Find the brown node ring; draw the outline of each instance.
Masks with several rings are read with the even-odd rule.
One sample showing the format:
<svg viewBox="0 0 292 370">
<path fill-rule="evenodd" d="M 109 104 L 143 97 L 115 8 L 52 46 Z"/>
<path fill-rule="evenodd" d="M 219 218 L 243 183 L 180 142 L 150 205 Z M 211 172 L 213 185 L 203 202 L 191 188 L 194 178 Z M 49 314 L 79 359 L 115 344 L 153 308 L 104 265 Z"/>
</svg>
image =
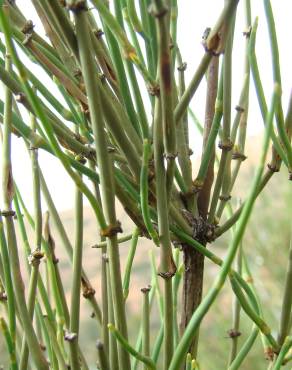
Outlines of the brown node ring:
<svg viewBox="0 0 292 370">
<path fill-rule="evenodd" d="M 94 34 L 99 40 L 104 34 L 103 30 L 99 29 L 96 29 L 94 30 L 93 31 Z"/>
<path fill-rule="evenodd" d="M 95 295 L 95 291 L 92 287 L 87 285 L 88 284 L 83 283 L 82 286 L 83 297 L 86 299 L 90 299 L 91 298 Z"/>
<path fill-rule="evenodd" d="M 230 329 L 228 332 L 229 337 L 231 338 L 235 338 L 241 336 L 241 332 L 238 332 L 240 331 L 234 329 Z"/>
<path fill-rule="evenodd" d="M 280 171 L 279 167 L 275 165 L 273 165 L 270 163 L 268 164 L 267 165 L 267 166 L 271 172 L 275 173 Z"/>
<path fill-rule="evenodd" d="M 159 276 L 166 280 L 169 279 L 170 279 L 175 275 L 176 271 L 168 271 L 166 272 L 159 272 L 158 275 Z"/>
<path fill-rule="evenodd" d="M 227 142 L 220 141 L 218 146 L 221 150 L 230 151 L 232 150 L 234 144 L 229 140 L 225 141 Z"/>
<path fill-rule="evenodd" d="M 21 30 L 22 33 L 27 34 L 31 34 L 33 32 L 34 26 L 33 22 L 31 20 L 27 20 L 24 25 L 22 29 Z"/>
<path fill-rule="evenodd" d="M 141 292 L 145 294 L 148 293 L 151 289 L 151 285 L 148 285 L 148 286 L 141 288 Z"/>
<path fill-rule="evenodd" d="M 219 198 L 221 201 L 226 201 L 226 202 L 231 199 L 231 195 L 226 196 L 228 195 L 220 195 Z"/>
<path fill-rule="evenodd" d="M 178 154 L 179 153 L 164 153 L 164 156 L 166 160 L 175 160 Z"/>
<path fill-rule="evenodd" d="M 121 224 L 118 220 L 116 223 L 117 224 L 108 225 L 105 229 L 101 229 L 100 234 L 101 236 L 106 237 L 112 237 L 116 235 L 117 233 L 121 233 L 122 231 Z"/>
<path fill-rule="evenodd" d="M 247 159 L 247 155 L 246 157 L 243 153 L 239 152 L 233 152 L 232 155 L 232 159 L 234 160 L 241 159 L 239 160 L 243 161 Z"/>
<path fill-rule="evenodd" d="M 241 113 L 242 113 L 246 110 L 244 108 L 239 105 L 236 105 L 235 110 Z"/>
<path fill-rule="evenodd" d="M 179 66 L 178 65 L 177 70 L 180 72 L 182 72 L 186 70 L 187 68 L 187 64 L 188 63 L 184 62 Z"/>
<path fill-rule="evenodd" d="M 150 95 L 153 96 L 159 97 L 160 93 L 160 88 L 158 84 L 152 84 L 147 86 L 147 89 Z"/>
<path fill-rule="evenodd" d="M 2 216 L 5 217 L 14 217 L 16 215 L 15 211 L 11 210 L 2 210 L 1 213 Z"/>
<path fill-rule="evenodd" d="M 80 11 L 87 10 L 88 10 L 88 8 L 85 0 L 79 0 L 71 4 L 67 4 L 67 9 L 69 9 L 71 11 L 76 13 Z"/>
<path fill-rule="evenodd" d="M 169 10 L 168 9 L 166 6 L 162 7 L 163 8 L 158 11 L 154 9 L 153 5 L 150 5 L 148 9 L 149 15 L 150 13 L 153 17 L 157 18 L 161 18 L 166 15 Z"/>
</svg>

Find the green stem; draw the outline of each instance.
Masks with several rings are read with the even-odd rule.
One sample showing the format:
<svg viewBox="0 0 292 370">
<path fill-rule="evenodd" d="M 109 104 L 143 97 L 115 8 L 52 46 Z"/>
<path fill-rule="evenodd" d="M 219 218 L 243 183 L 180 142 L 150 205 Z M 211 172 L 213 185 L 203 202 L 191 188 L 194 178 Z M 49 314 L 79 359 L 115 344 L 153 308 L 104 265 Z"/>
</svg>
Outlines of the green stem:
<svg viewBox="0 0 292 370">
<path fill-rule="evenodd" d="M 168 369 L 172 357 L 173 349 L 173 331 L 172 320 L 173 316 L 172 297 L 172 288 L 171 277 L 173 276 L 175 269 L 173 262 L 169 229 L 168 202 L 166 184 L 166 171 L 164 165 L 163 140 L 160 101 L 156 100 L 154 119 L 154 156 L 156 179 L 157 214 L 158 216 L 158 225 L 160 241 L 160 263 L 159 274 L 164 280 L 164 305 L 165 309 L 164 314 L 164 364 L 163 366 L 164 370 Z"/>
<path fill-rule="evenodd" d="M 167 189 L 167 193 L 170 194 L 173 181 L 176 152 L 176 127 L 174 117 L 174 104 L 173 100 L 174 88 L 174 79 L 172 70 L 170 49 L 169 47 L 170 43 L 168 17 L 169 9 L 167 9 L 163 1 L 157 0 L 153 0 L 153 14 L 156 19 L 158 46 L 158 59 L 159 71 L 160 93 L 162 117 L 164 149 L 164 154 L 167 160 L 166 183 Z"/>
<path fill-rule="evenodd" d="M 257 61 L 255 51 L 255 47 L 256 35 L 258 24 L 258 18 L 256 18 L 254 22 L 250 36 L 248 51 L 248 55 L 252 74 L 258 100 L 263 120 L 265 122 L 266 117 L 267 113 L 267 106 L 264 92 L 259 73 Z M 275 134 L 274 130 L 272 127 L 271 136 L 272 140 L 275 148 L 278 154 L 286 165 L 288 165 L 286 155 L 278 139 Z"/>
<path fill-rule="evenodd" d="M 254 325 L 252 329 L 251 333 L 245 342 L 235 358 L 230 365 L 229 364 L 228 370 L 235 370 L 240 369 L 240 366 L 247 356 L 257 337 L 259 332 L 258 326 Z"/>
<path fill-rule="evenodd" d="M 189 85 L 186 89 L 184 93 L 176 107 L 174 111 L 174 119 L 177 125 L 179 123 L 187 110 L 191 100 L 193 97 L 197 89 L 200 84 L 203 77 L 206 72 L 212 57 L 211 53 L 205 53 L 192 79 Z"/>
<path fill-rule="evenodd" d="M 141 289 L 141 291 L 143 295 L 143 301 L 142 306 L 143 304 L 142 321 L 142 352 L 145 357 L 149 357 L 150 353 L 150 313 L 149 296 L 149 292 L 151 288 L 152 287 L 148 286 L 146 287 Z M 147 366 L 145 363 L 144 370 L 147 370 Z"/>
<path fill-rule="evenodd" d="M 71 262 L 73 262 L 73 248 L 70 241 L 57 210 L 55 205 L 53 201 L 46 183 L 42 173 L 40 170 L 40 176 L 42 192 L 46 201 L 51 216 L 55 225 L 57 231 Z M 82 269 L 82 274 L 83 294 L 87 292 L 87 293 L 91 292 L 91 294 L 85 294 L 85 297 L 88 298 L 93 308 L 96 317 L 99 323 L 102 321 L 101 316 L 101 312 L 99 307 L 94 296 L 94 291 L 90 284 L 84 269 Z M 33 219 L 30 217 L 28 217 L 29 222 L 33 225 Z M 23 201 L 22 204 L 24 206 Z M 27 216 L 29 216 L 27 212 Z"/>
<path fill-rule="evenodd" d="M 102 0 L 92 0 L 93 5 L 95 6 L 103 20 L 111 31 L 115 37 L 118 41 L 120 46 L 123 51 L 125 59 L 130 61 L 135 64 L 135 65 L 141 74 L 147 84 L 151 84 L 150 85 L 155 91 L 156 86 L 156 82 L 152 79 L 148 72 L 145 68 L 143 64 L 139 59 L 135 50 L 128 40 L 126 34 L 115 18 L 110 12 Z"/>
<path fill-rule="evenodd" d="M 97 349 L 99 362 L 99 366 L 100 370 L 110 370 L 108 360 L 106 354 L 103 343 L 99 341 L 97 341 L 96 345 Z"/>
<path fill-rule="evenodd" d="M 35 248 L 33 252 L 30 257 L 31 271 L 29 284 L 28 305 L 28 310 L 32 320 L 34 313 L 35 297 L 37 293 L 37 284 L 39 272 L 39 267 L 41 259 L 43 256 L 41 251 L 42 229 L 42 217 L 41 200 L 40 185 L 39 172 L 38 155 L 37 148 L 31 147 L 31 158 L 32 172 L 33 186 L 34 208 L 35 230 L 34 238 Z M 20 360 L 20 369 L 26 369 L 28 360 L 29 349 L 27 345 L 24 337 L 23 339 Z M 36 129 L 36 120 L 35 116 L 31 115 L 31 128 L 34 133 Z"/>
<path fill-rule="evenodd" d="M 117 242 L 119 243 L 117 244 L 122 244 L 132 239 L 132 237 L 133 233 L 129 233 L 131 234 L 128 234 L 119 238 L 118 238 Z M 107 246 L 107 242 L 105 241 L 98 243 L 92 246 L 92 248 L 103 248 Z"/>
<path fill-rule="evenodd" d="M 13 370 L 18 370 L 17 358 L 16 355 L 15 348 L 15 344 L 13 339 L 10 334 L 9 330 L 4 318 L 2 317 L 0 317 L 0 327 L 2 331 L 3 335 L 5 339 L 6 345 L 9 353 L 10 361 L 10 369 Z"/>
<path fill-rule="evenodd" d="M 292 293 L 291 295 L 292 287 L 292 233 L 291 231 L 290 244 L 287 266 L 285 284 L 282 304 L 280 324 L 278 338 L 278 344 L 281 346 L 284 342 L 286 337 L 289 333 L 291 311 L 292 305 Z"/>
<path fill-rule="evenodd" d="M 88 25 L 86 19 L 86 13 L 82 10 L 74 13 L 81 66 L 88 98 L 92 126 L 94 135 L 98 166 L 100 174 L 102 205 L 105 215 L 105 220 L 108 224 L 102 223 L 101 228 L 108 241 L 108 248 L 110 272 L 110 276 L 113 293 L 113 301 L 115 317 L 115 323 L 125 338 L 127 338 L 127 326 L 122 287 L 117 239 L 116 235 L 118 231 L 115 208 L 115 198 L 112 161 L 108 154 L 105 134 L 104 125 L 100 95 L 100 87 L 96 78 L 92 78 L 95 73 L 95 64 L 92 53 L 91 44 L 91 40 L 88 34 Z M 128 354 L 120 345 L 118 348 L 120 365 L 122 370 L 130 369 L 130 362 Z"/>
<path fill-rule="evenodd" d="M 237 281 L 231 277 L 230 281 L 233 289 L 234 290 L 242 308 L 245 312 L 267 338 L 273 349 L 276 350 L 278 349 L 278 346 L 275 340 L 271 334 L 271 330 L 270 329 L 267 325 L 262 319 L 250 306 L 241 290 L 239 285 Z"/>
<path fill-rule="evenodd" d="M 139 236 L 139 232 L 140 232 L 138 228 L 136 228 L 131 236 L 132 237 L 130 249 L 128 255 L 124 274 L 123 283 L 123 291 L 124 299 L 127 299 L 129 293 L 129 289 L 131 274 L 132 266 L 135 254 Z"/>
<path fill-rule="evenodd" d="M 49 335 L 52 347 L 53 350 L 56 355 L 58 361 L 58 365 L 60 370 L 64 370 L 68 369 L 65 360 L 63 356 L 53 328 L 51 323 L 48 318 L 48 317 L 45 316 L 44 318 L 44 322 L 46 327 L 46 329 Z"/>
<path fill-rule="evenodd" d="M 257 188 L 260 182 L 268 149 L 270 135 L 274 113 L 280 93 L 278 86 L 275 86 L 272 99 L 271 108 L 267 117 L 265 137 L 264 139 L 262 151 L 258 168 L 246 203 L 238 223 L 238 226 L 231 242 L 221 270 L 211 288 L 193 315 L 175 351 L 170 365 L 169 370 L 174 370 L 179 368 L 183 361 L 184 357 L 186 354 L 191 341 L 200 323 L 219 293 L 224 284 L 225 281 L 228 274 L 239 244 L 242 238 L 254 204 L 257 194 Z"/>
<path fill-rule="evenodd" d="M 209 223 L 213 223 L 222 185 L 224 179 L 230 178 L 230 167 L 231 163 L 228 163 L 228 152 L 232 150 L 233 144 L 230 137 L 231 120 L 232 84 L 232 58 L 233 38 L 235 23 L 235 16 L 234 14 L 230 22 L 231 24 L 226 45 L 223 62 L 223 119 L 221 140 L 219 146 L 222 151 L 217 175 L 212 196 L 208 218 Z"/>
<path fill-rule="evenodd" d="M 272 370 L 280 370 L 282 366 L 283 361 L 286 355 L 292 346 L 292 338 L 291 336 L 287 336 L 289 337 L 286 337 L 281 349 L 281 350 L 273 367 L 272 366 Z"/>
<path fill-rule="evenodd" d="M 269 36 L 271 47 L 271 56 L 272 60 L 273 72 L 274 83 L 278 83 L 281 88 L 281 79 L 280 66 L 279 53 L 277 39 L 276 29 L 270 0 L 264 0 L 264 5 L 267 23 L 268 25 Z M 279 137 L 284 148 L 287 156 L 288 164 L 288 170 L 292 175 L 292 150 L 289 137 L 286 132 L 285 127 L 283 112 L 282 103 L 281 98 L 276 112 L 275 113 Z"/>
<path fill-rule="evenodd" d="M 42 353 L 35 333 L 31 322 L 27 307 L 25 304 L 24 285 L 21 275 L 17 243 L 13 219 L 12 202 L 14 190 L 13 187 L 12 168 L 11 163 L 11 132 L 12 124 L 11 120 L 12 110 L 12 105 L 6 104 L 7 109 L 4 118 L 3 149 L 3 175 L 2 179 L 4 206 L 8 213 L 5 218 L 5 222 L 7 237 L 7 241 L 9 246 L 11 267 L 15 296 L 19 312 L 21 316 L 23 328 L 27 339 L 27 342 L 31 350 L 33 360 L 37 368 L 48 369 L 48 365 Z M 8 18 L 4 11 L 2 3 L 0 10 L 0 22 L 5 34 L 5 38 L 7 49 L 13 58 L 12 42 L 10 38 Z"/>
<path fill-rule="evenodd" d="M 140 361 L 144 363 L 146 365 L 146 369 L 151 370 L 155 370 L 156 368 L 155 363 L 147 356 L 145 356 L 136 351 L 127 341 L 115 327 L 114 325 L 108 323 L 108 327 L 111 332 L 111 333 L 121 344 L 125 350 Z"/>
<path fill-rule="evenodd" d="M 140 191 L 141 209 L 144 221 L 146 227 L 148 232 L 156 246 L 159 246 L 159 239 L 156 231 L 152 223 L 150 214 L 148 197 L 149 191 L 148 187 L 149 177 L 149 173 L 148 168 L 151 152 L 151 146 L 148 140 L 144 138 L 143 149 L 143 158 L 141 170 L 140 181 Z"/>
<path fill-rule="evenodd" d="M 0 213 L 0 248 L 1 256 L 3 264 L 3 270 L 4 278 L 5 290 L 7 297 L 8 318 L 9 328 L 9 333 L 12 340 L 13 345 L 15 346 L 16 334 L 16 322 L 15 301 L 13 289 L 11 268 L 9 260 L 9 255 L 7 242 L 5 236 L 3 225 L 2 217 Z M 6 140 L 9 140 L 9 130 L 11 129 L 12 119 L 12 93 L 6 86 L 5 91 L 4 122 L 5 120 L 6 130 L 4 128 L 4 135 L 6 136 Z M 11 68 L 10 56 L 6 56 L 6 66 L 7 72 L 10 72 Z M 6 144 L 10 145 L 9 143 Z M 9 148 L 6 149 L 9 150 Z"/>
<path fill-rule="evenodd" d="M 237 353 L 238 343 L 238 338 L 240 334 L 241 334 L 239 330 L 240 320 L 240 304 L 238 299 L 237 296 L 234 296 L 233 301 L 233 316 L 232 333 L 232 337 L 230 334 L 231 342 L 231 346 L 229 358 L 229 367 L 232 362 L 233 362 L 235 358 Z M 241 276 L 242 268 L 242 244 L 240 244 L 240 245 L 237 256 L 237 271 Z"/>
<path fill-rule="evenodd" d="M 78 350 L 79 334 L 80 312 L 80 299 L 81 287 L 82 265 L 83 239 L 83 204 L 82 193 L 76 187 L 75 202 L 75 244 L 73 252 L 73 271 L 72 292 L 74 292 L 71 296 L 70 323 L 70 332 L 72 340 L 69 341 L 70 357 L 70 363 L 72 370 L 78 370 L 80 367 Z"/>
</svg>

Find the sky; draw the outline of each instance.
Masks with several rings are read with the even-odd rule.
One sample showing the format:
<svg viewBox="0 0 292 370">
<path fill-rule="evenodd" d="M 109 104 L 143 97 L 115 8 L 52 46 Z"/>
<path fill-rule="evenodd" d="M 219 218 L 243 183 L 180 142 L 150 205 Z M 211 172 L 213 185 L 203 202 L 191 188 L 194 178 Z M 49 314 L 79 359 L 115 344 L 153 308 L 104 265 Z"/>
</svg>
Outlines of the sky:
<svg viewBox="0 0 292 370">
<path fill-rule="evenodd" d="M 205 29 L 214 25 L 223 5 L 223 0 L 212 0 L 196 1 L 179 0 L 178 27 L 178 41 L 183 59 L 187 63 L 186 78 L 186 86 L 191 79 L 204 52 L 201 42 L 201 38 Z M 292 75 L 292 58 L 290 37 L 292 33 L 292 24 L 291 20 L 292 8 L 292 2 L 288 0 L 277 1 L 271 0 L 277 29 L 280 57 L 280 61 L 282 74 L 283 106 L 285 113 L 291 91 Z M 72 209 L 74 202 L 74 185 L 56 159 L 40 150 L 39 155 L 40 165 L 54 200 L 59 210 Z M 258 15 L 259 21 L 256 51 L 263 84 L 268 104 L 271 96 L 273 84 L 270 47 L 263 5 L 264 0 L 253 0 L 252 5 L 252 20 Z M 13 173 L 16 182 L 22 190 L 23 196 L 29 209 L 32 209 L 32 186 L 30 160 L 26 150 L 21 139 L 13 138 L 12 145 Z M 244 2 L 240 0 L 238 8 L 234 40 L 233 64 L 232 107 L 236 106 L 239 97 L 243 76 L 243 61 L 245 40 L 243 36 L 244 27 Z M 258 135 L 264 129 L 253 86 L 251 83 L 250 108 L 248 130 L 248 136 Z M 205 84 L 201 85 L 192 101 L 191 106 L 199 119 L 203 122 L 206 91 Z M 32 20 L 35 25 L 35 30 L 43 35 L 44 33 L 34 11 L 32 4 L 27 0 L 18 0 L 17 4 L 27 18 Z M 190 143 L 195 155 L 199 155 L 201 148 L 201 140 L 196 129 L 190 128 Z M 61 99 L 50 80 L 34 65 L 27 61 L 27 66 L 31 66 L 40 78 L 51 90 L 55 95 Z M 0 95 L 3 99 L 3 92 L 1 88 Z M 2 200 L 0 195 L 0 207 L 2 207 Z M 24 112 L 24 116 L 27 123 L 27 116 Z M 43 204 L 43 209 L 47 208 Z"/>
</svg>

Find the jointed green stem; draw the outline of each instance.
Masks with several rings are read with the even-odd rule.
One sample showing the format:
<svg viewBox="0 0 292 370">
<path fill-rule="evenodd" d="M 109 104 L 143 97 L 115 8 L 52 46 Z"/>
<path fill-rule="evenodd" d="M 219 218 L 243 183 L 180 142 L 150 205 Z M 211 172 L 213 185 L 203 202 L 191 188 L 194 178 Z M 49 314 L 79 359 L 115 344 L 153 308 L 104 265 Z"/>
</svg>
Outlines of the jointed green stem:
<svg viewBox="0 0 292 370">
<path fill-rule="evenodd" d="M 73 252 L 73 273 L 72 292 L 75 292 L 71 295 L 70 324 L 70 332 L 72 340 L 69 341 L 70 355 L 70 365 L 73 370 L 78 370 L 80 367 L 78 350 L 79 334 L 80 306 L 81 279 L 82 273 L 82 265 L 83 243 L 83 203 L 82 194 L 77 187 L 75 197 L 75 244 Z"/>
<path fill-rule="evenodd" d="M 148 287 L 140 289 L 143 295 L 143 301 L 142 322 L 142 351 L 143 355 L 149 357 L 150 353 L 150 311 L 149 296 L 149 292 L 151 288 L 149 285 Z M 145 370 L 147 370 L 147 365 L 145 365 Z"/>
<path fill-rule="evenodd" d="M 151 146 L 148 140 L 144 138 L 143 149 L 143 159 L 141 171 L 140 182 L 140 189 L 141 209 L 145 225 L 149 234 L 156 245 L 159 246 L 159 239 L 156 231 L 153 226 L 150 215 L 149 204 L 148 194 L 149 192 L 148 188 L 149 176 L 149 162 L 151 154 Z"/>
<path fill-rule="evenodd" d="M 279 54 L 275 24 L 271 5 L 270 0 L 264 0 L 264 5 L 268 27 L 270 39 L 271 47 L 271 55 L 272 59 L 273 71 L 274 83 L 278 83 L 281 88 L 281 82 L 280 65 Z M 285 129 L 283 111 L 281 99 L 280 101 L 275 115 L 276 117 L 277 127 L 279 136 L 284 147 L 286 153 L 289 166 L 288 168 L 290 173 L 292 173 L 292 149 L 290 141 Z"/>
<path fill-rule="evenodd" d="M 9 330 L 4 318 L 2 317 L 0 317 L 0 327 L 2 332 L 5 339 L 9 354 L 10 358 L 10 366 L 11 370 L 18 370 L 17 357 L 16 359 L 15 345 L 14 341 L 10 334 Z"/>
<path fill-rule="evenodd" d="M 161 110 L 160 101 L 157 100 L 155 105 L 154 126 L 154 157 L 156 177 L 157 214 L 158 218 L 158 222 L 159 236 L 161 245 L 160 250 L 160 261 L 159 274 L 164 278 L 164 362 L 164 370 L 168 369 L 172 357 L 173 341 L 173 334 L 172 319 L 173 315 L 172 298 L 172 289 L 171 278 L 174 272 L 174 268 L 173 264 L 169 226 L 168 207 L 165 206 L 168 204 L 167 196 L 166 179 L 166 171 L 164 165 L 164 152 L 161 116 Z"/>
<path fill-rule="evenodd" d="M 129 292 L 130 279 L 131 275 L 132 266 L 135 254 L 139 236 L 139 230 L 140 229 L 136 228 L 131 236 L 132 236 L 131 244 L 126 264 L 124 276 L 123 281 L 123 294 L 125 299 L 127 299 Z"/>
<path fill-rule="evenodd" d="M 107 236 L 110 273 L 110 277 L 113 295 L 113 303 L 115 318 L 115 323 L 125 338 L 127 338 L 127 328 L 122 288 L 117 239 L 115 228 L 117 231 L 117 223 L 115 211 L 114 196 L 113 166 L 112 161 L 107 151 L 107 148 L 102 110 L 100 98 L 100 87 L 96 78 L 93 78 L 95 69 L 95 64 L 91 50 L 91 40 L 88 36 L 88 31 L 85 10 L 81 10 L 74 13 L 81 66 L 82 70 L 88 98 L 92 126 L 95 139 L 95 143 L 97 156 L 97 161 L 100 173 L 101 191 L 102 205 L 108 226 L 101 224 L 101 229 L 105 232 L 104 236 Z M 118 345 L 120 366 L 122 370 L 129 369 L 130 363 L 128 354 Z"/>
<path fill-rule="evenodd" d="M 10 260 L 16 300 L 19 312 L 22 318 L 22 323 L 29 347 L 31 348 L 33 360 L 36 366 L 44 369 L 48 369 L 48 365 L 42 353 L 33 328 L 26 305 L 25 304 L 24 287 L 20 271 L 20 267 L 18 253 L 16 237 L 12 215 L 12 213 L 6 217 L 5 223 L 7 236 L 7 241 L 10 247 Z M 11 163 L 11 146 L 10 139 L 12 123 L 11 120 L 12 106 L 8 104 L 6 105 L 7 109 L 4 119 L 3 150 L 3 190 L 4 206 L 8 212 L 12 212 L 12 207 L 11 203 L 13 196 L 13 183 Z M 0 11 L 0 23 L 5 32 L 5 40 L 9 53 L 15 62 L 13 53 L 9 30 L 9 24 L 3 8 L 3 4 L 1 4 Z"/>
<path fill-rule="evenodd" d="M 0 214 L 0 251 L 3 264 L 3 270 L 5 289 L 7 297 L 8 319 L 9 332 L 12 343 L 15 352 L 16 328 L 16 322 L 15 301 L 12 282 L 11 267 L 9 261 L 9 255 L 7 242 L 4 231 L 2 216 Z M 5 127 L 4 135 L 6 135 L 6 141 L 8 138 L 10 128 L 11 130 L 12 118 L 12 95 L 10 90 L 6 86 L 5 91 L 4 123 L 6 128 Z M 10 58 L 8 55 L 6 58 L 6 68 L 7 72 L 11 72 L 11 63 Z"/>
<path fill-rule="evenodd" d="M 145 356 L 136 351 L 127 341 L 115 327 L 114 325 L 110 324 L 109 323 L 108 327 L 111 332 L 111 333 L 121 344 L 131 355 L 135 357 L 146 365 L 146 369 L 150 370 L 154 370 L 157 368 L 156 367 L 153 361 L 147 356 Z"/>
<path fill-rule="evenodd" d="M 256 18 L 252 27 L 249 44 L 248 53 L 251 70 L 256 90 L 258 100 L 262 116 L 264 123 L 267 113 L 267 106 L 264 92 L 259 73 L 257 61 L 255 51 L 255 45 L 256 35 L 258 24 L 258 18 Z M 274 132 L 272 127 L 271 136 L 272 140 L 275 148 L 280 156 L 282 160 L 286 165 L 288 164 L 287 160 L 286 155 L 279 141 Z"/>
<path fill-rule="evenodd" d="M 235 234 L 231 243 L 226 257 L 223 263 L 221 271 L 213 285 L 193 315 L 181 339 L 177 348 L 174 353 L 169 369 L 172 370 L 177 369 L 182 364 L 184 356 L 185 356 L 189 345 L 201 321 L 217 296 L 223 285 L 228 274 L 239 244 L 243 235 L 257 195 L 257 188 L 260 182 L 268 149 L 270 135 L 274 113 L 279 97 L 281 93 L 278 86 L 275 86 L 271 107 L 271 109 L 267 117 L 267 125 L 260 162 L 250 193 L 240 218 Z"/>
</svg>

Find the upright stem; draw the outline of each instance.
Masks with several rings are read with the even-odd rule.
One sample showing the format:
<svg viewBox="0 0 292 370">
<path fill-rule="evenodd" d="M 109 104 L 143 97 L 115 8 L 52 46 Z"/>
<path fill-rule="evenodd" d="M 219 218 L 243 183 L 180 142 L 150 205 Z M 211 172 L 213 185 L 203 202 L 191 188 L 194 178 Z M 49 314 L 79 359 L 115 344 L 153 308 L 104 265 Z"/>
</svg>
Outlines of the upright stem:
<svg viewBox="0 0 292 370">
<path fill-rule="evenodd" d="M 41 252 L 42 232 L 42 217 L 41 200 L 40 183 L 39 172 L 38 155 L 37 148 L 31 147 L 31 153 L 32 173 L 33 183 L 34 205 L 35 233 L 35 248 L 30 256 L 31 271 L 29 285 L 28 305 L 28 309 L 31 319 L 33 319 L 35 303 L 35 298 L 37 291 L 37 286 L 39 271 L 39 267 L 42 256 L 43 258 L 43 253 Z M 27 365 L 29 350 L 24 336 L 23 340 L 21 352 L 20 363 L 20 369 L 26 369 Z M 31 126 L 33 133 L 36 129 L 36 120 L 35 116 L 31 115 Z"/>
<path fill-rule="evenodd" d="M 15 299 L 13 290 L 12 277 L 11 267 L 9 261 L 9 255 L 7 242 L 4 231 L 3 224 L 2 214 L 0 209 L 0 250 L 3 267 L 5 290 L 7 296 L 8 320 L 8 324 L 10 336 L 13 344 L 15 347 L 16 333 L 16 320 L 15 303 Z M 7 86 L 5 89 L 5 99 L 4 116 L 8 121 L 8 126 L 12 107 L 12 94 L 9 88 Z M 6 57 L 6 67 L 8 73 L 11 68 L 11 62 L 10 57 L 8 54 Z"/>
<path fill-rule="evenodd" d="M 27 307 L 25 303 L 24 286 L 23 280 L 21 274 L 16 236 L 14 226 L 13 218 L 14 212 L 12 209 L 12 201 L 14 193 L 12 172 L 11 159 L 11 133 L 12 123 L 11 119 L 12 115 L 12 94 L 6 103 L 5 108 L 4 122 L 2 162 L 2 184 L 3 196 L 4 210 L 1 215 L 5 217 L 5 222 L 8 246 L 9 244 L 10 254 L 11 268 L 13 280 L 15 296 L 19 312 L 22 319 L 22 325 L 26 336 L 27 342 L 31 350 L 32 357 L 36 367 L 49 370 L 48 365 L 44 357 L 35 334 Z M 0 8 L 0 17 L 1 25 L 3 25 L 3 20 L 8 16 L 4 14 L 3 8 Z"/>
<path fill-rule="evenodd" d="M 78 370 L 80 366 L 78 350 L 79 334 L 80 310 L 80 298 L 81 286 L 82 264 L 83 238 L 83 202 L 82 193 L 76 187 L 75 192 L 75 244 L 73 252 L 73 279 L 71 291 L 72 292 L 71 297 L 70 322 L 70 338 L 69 342 L 70 354 L 70 365 L 73 370 Z"/>
<path fill-rule="evenodd" d="M 112 162 L 107 151 L 107 145 L 104 127 L 104 122 L 100 100 L 100 88 L 97 78 L 94 78 L 96 70 L 91 48 L 91 40 L 88 33 L 88 25 L 85 11 L 82 7 L 74 10 L 74 15 L 81 67 L 88 97 L 89 106 L 91 117 L 91 121 L 94 135 L 98 166 L 100 174 L 102 205 L 104 212 L 107 226 L 102 226 L 102 234 L 107 237 L 110 272 L 110 277 L 113 293 L 113 299 L 115 319 L 115 323 L 124 337 L 127 338 L 127 328 L 123 295 L 121 277 L 117 238 L 117 233 L 121 228 L 116 218 L 115 205 L 115 198 Z M 120 365 L 122 370 L 128 370 L 130 367 L 130 362 L 129 355 L 120 344 L 118 347 Z"/>
<path fill-rule="evenodd" d="M 214 116 L 215 112 L 215 107 L 218 85 L 218 79 L 219 57 L 213 57 L 210 63 L 207 76 L 207 92 L 206 101 L 205 120 L 203 138 L 203 148 L 202 152 L 205 152 L 208 140 L 213 123 Z M 199 214 L 206 220 L 208 210 L 211 188 L 213 183 L 214 175 L 215 148 L 214 142 L 212 147 L 207 149 L 210 151 L 210 158 L 208 164 L 205 178 L 203 184 L 202 188 L 199 193 L 198 200 L 198 206 Z"/>
<path fill-rule="evenodd" d="M 168 16 L 169 10 L 163 0 L 153 0 L 153 14 L 156 18 L 159 54 L 158 56 L 159 66 L 160 94 L 162 115 L 163 133 L 165 156 L 167 160 L 167 174 L 166 172 L 167 190 L 168 194 L 170 194 L 172 186 L 174 174 L 176 153 L 176 127 L 174 118 L 173 103 L 174 88 L 172 67 L 171 63 L 170 44 Z"/>
<path fill-rule="evenodd" d="M 259 165 L 250 191 L 249 196 L 242 213 L 233 239 L 230 244 L 227 255 L 222 266 L 222 268 L 213 285 L 193 315 L 175 351 L 170 365 L 169 370 L 176 370 L 181 366 L 190 344 L 203 318 L 208 311 L 211 305 L 214 301 L 222 287 L 230 270 L 233 261 L 239 244 L 243 235 L 257 195 L 257 189 L 261 179 L 267 154 L 273 119 L 280 92 L 279 86 L 275 86 L 270 110 L 267 119 L 266 125 L 267 127 L 263 144 L 263 147 Z"/>
<path fill-rule="evenodd" d="M 231 92 L 232 86 L 232 58 L 233 36 L 234 29 L 235 23 L 235 14 L 230 21 L 230 33 L 229 31 L 223 62 L 223 114 L 222 137 L 218 147 L 222 150 L 219 167 L 213 192 L 209 211 L 208 220 L 212 224 L 214 221 L 215 213 L 224 177 L 229 175 L 225 173 L 226 168 L 228 156 L 228 152 L 233 149 L 233 144 L 230 139 L 231 117 L 231 104 L 232 96 Z"/>
<path fill-rule="evenodd" d="M 175 267 L 173 262 L 169 229 L 168 202 L 166 184 L 166 171 L 164 165 L 164 155 L 163 136 L 160 101 L 157 99 L 155 104 L 154 125 L 154 157 L 156 180 L 157 213 L 158 217 L 158 224 L 160 243 L 160 261 L 159 274 L 164 280 L 164 319 L 164 358 L 163 369 L 167 370 L 172 357 L 173 349 L 173 332 L 172 319 L 173 315 L 172 298 L 172 285 L 171 278 L 175 272 Z"/>
<path fill-rule="evenodd" d="M 148 356 L 150 355 L 150 319 L 149 314 L 150 316 L 149 297 L 149 292 L 151 288 L 149 285 L 148 287 L 142 288 L 141 291 L 143 295 L 143 302 L 142 323 L 142 329 L 143 333 L 142 340 L 142 349 L 143 355 Z M 147 370 L 147 365 L 144 365 L 144 370 Z"/>
<path fill-rule="evenodd" d="M 290 246 L 289 251 L 287 268 L 286 275 L 284 292 L 283 297 L 281 315 L 279 331 L 278 338 L 278 344 L 283 346 L 286 337 L 289 333 L 290 326 L 290 322 L 292 303 L 292 293 L 291 295 L 292 287 L 292 233 L 291 231 L 290 242 Z"/>
<path fill-rule="evenodd" d="M 231 348 L 229 358 L 229 366 L 231 365 L 237 354 L 238 341 L 238 337 L 242 334 L 239 332 L 240 316 L 240 304 L 236 296 L 234 296 L 233 301 L 233 321 L 232 328 L 229 333 L 229 335 L 231 339 Z M 242 244 L 240 243 L 239 249 L 237 255 L 237 269 L 236 267 L 237 272 L 241 275 L 242 269 Z"/>
</svg>

